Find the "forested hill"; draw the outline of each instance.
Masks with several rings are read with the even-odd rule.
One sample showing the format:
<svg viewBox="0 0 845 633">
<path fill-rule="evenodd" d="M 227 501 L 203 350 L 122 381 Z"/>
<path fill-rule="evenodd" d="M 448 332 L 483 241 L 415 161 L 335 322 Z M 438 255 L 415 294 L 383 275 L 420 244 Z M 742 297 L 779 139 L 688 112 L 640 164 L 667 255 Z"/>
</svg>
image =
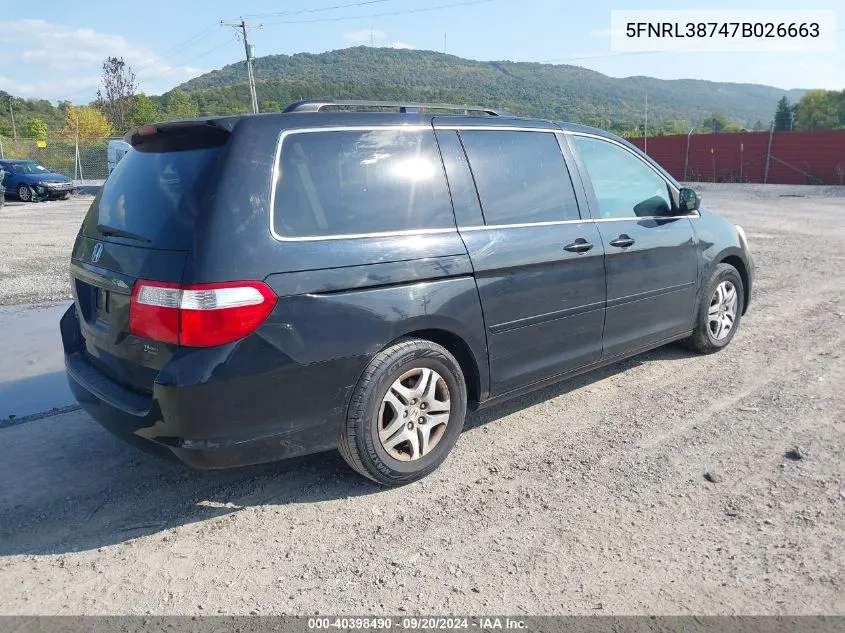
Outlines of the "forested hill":
<svg viewBox="0 0 845 633">
<path fill-rule="evenodd" d="M 364 47 L 360 46 L 317 54 L 274 55 L 257 58 L 254 63 L 260 103 L 264 112 L 300 98 L 318 97 L 415 100 L 481 104 L 506 109 L 517 114 L 559 119 L 618 129 L 643 123 L 645 97 L 648 92 L 649 121 L 658 126 L 672 120 L 700 122 L 715 112 L 750 128 L 755 122 L 770 122 L 778 100 L 785 95 L 793 102 L 799 100 L 804 90 L 787 91 L 764 85 L 709 82 L 700 80 L 663 80 L 647 77 L 612 78 L 577 66 L 503 61 L 481 62 L 430 51 Z M 183 84 L 180 88 L 193 94 L 202 112 L 212 114 L 248 109 L 245 65 L 242 61 L 205 74 Z"/>
</svg>

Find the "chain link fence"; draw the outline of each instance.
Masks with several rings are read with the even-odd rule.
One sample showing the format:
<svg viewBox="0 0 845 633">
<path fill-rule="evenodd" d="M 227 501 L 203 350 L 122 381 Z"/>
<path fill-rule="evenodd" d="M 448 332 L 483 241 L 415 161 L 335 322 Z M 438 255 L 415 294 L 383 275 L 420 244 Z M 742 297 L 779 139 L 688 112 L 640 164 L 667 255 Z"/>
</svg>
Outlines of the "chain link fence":
<svg viewBox="0 0 845 633">
<path fill-rule="evenodd" d="M 81 185 L 92 185 L 101 184 L 109 174 L 108 153 L 109 141 L 121 139 L 119 138 L 88 138 L 77 141 L 73 139 L 51 138 L 45 139 L 19 137 L 15 138 L 0 138 L 0 159 L 25 159 L 35 161 L 44 167 L 66 176 Z"/>
</svg>

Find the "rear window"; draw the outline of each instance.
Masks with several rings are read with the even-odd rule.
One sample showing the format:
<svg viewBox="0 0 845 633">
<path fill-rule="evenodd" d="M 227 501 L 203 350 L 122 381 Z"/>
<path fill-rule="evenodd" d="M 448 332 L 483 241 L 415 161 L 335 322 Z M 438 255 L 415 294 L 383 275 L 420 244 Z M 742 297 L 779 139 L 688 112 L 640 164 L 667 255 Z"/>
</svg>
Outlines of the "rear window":
<svg viewBox="0 0 845 633">
<path fill-rule="evenodd" d="M 112 171 L 91 208 L 83 226 L 83 233 L 90 237 L 111 239 L 115 238 L 163 249 L 185 250 L 190 247 L 197 218 L 202 211 L 204 196 L 211 182 L 214 168 L 221 152 L 219 147 L 178 151 L 149 152 L 129 150 Z"/>
<path fill-rule="evenodd" d="M 455 224 L 442 166 L 432 130 L 414 130 L 378 129 L 361 131 L 336 131 L 293 133 L 284 138 L 278 167 L 273 220 L 274 233 L 283 238 L 314 238 L 389 232 L 452 228 Z"/>
</svg>

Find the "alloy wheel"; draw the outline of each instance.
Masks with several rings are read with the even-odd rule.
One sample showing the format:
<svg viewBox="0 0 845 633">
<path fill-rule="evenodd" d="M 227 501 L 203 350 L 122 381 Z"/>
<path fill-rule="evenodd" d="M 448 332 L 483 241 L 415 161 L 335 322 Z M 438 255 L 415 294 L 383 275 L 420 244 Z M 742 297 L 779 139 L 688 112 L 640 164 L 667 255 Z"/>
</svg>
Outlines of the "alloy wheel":
<svg viewBox="0 0 845 633">
<path fill-rule="evenodd" d="M 736 287 L 731 281 L 725 280 L 718 285 L 711 298 L 708 313 L 708 327 L 710 334 L 714 340 L 723 340 L 728 336 L 733 328 L 737 313 L 738 300 Z"/>
<path fill-rule="evenodd" d="M 449 390 L 445 380 L 437 371 L 429 368 L 413 368 L 403 373 L 389 388 L 382 401 L 378 415 L 378 435 L 384 449 L 393 458 L 400 461 L 412 461 L 422 458 L 433 450 L 444 435 L 451 412 L 451 404 Z"/>
</svg>

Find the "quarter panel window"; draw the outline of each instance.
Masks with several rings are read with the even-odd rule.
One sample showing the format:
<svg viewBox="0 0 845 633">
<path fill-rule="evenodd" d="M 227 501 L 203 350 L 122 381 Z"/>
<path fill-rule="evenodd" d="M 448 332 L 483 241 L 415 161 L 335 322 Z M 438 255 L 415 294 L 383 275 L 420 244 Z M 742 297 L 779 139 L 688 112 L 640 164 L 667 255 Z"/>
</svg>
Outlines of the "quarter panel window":
<svg viewBox="0 0 845 633">
<path fill-rule="evenodd" d="M 463 147 L 456 131 L 444 130 L 436 132 L 445 168 L 455 214 L 459 226 L 466 227 L 483 225 L 484 222 L 476 189 Z"/>
<path fill-rule="evenodd" d="M 374 129 L 361 131 L 332 131 L 292 134 L 284 139 L 278 168 L 273 219 L 275 233 L 284 237 L 316 237 L 447 228 L 454 227 L 454 218 L 439 153 L 431 130 Z"/>
<path fill-rule="evenodd" d="M 561 150 L 554 133 L 510 131 L 473 131 L 461 130 L 460 135 L 468 157 L 478 191 L 486 224 L 499 225 L 569 220 L 576 220 L 580 217 L 573 187 Z"/>
<path fill-rule="evenodd" d="M 599 218 L 645 217 L 670 214 L 673 206 L 667 183 L 640 159 L 628 151 L 612 143 L 596 138 L 574 135 L 573 139 L 589 175 L 598 205 Z"/>
</svg>

